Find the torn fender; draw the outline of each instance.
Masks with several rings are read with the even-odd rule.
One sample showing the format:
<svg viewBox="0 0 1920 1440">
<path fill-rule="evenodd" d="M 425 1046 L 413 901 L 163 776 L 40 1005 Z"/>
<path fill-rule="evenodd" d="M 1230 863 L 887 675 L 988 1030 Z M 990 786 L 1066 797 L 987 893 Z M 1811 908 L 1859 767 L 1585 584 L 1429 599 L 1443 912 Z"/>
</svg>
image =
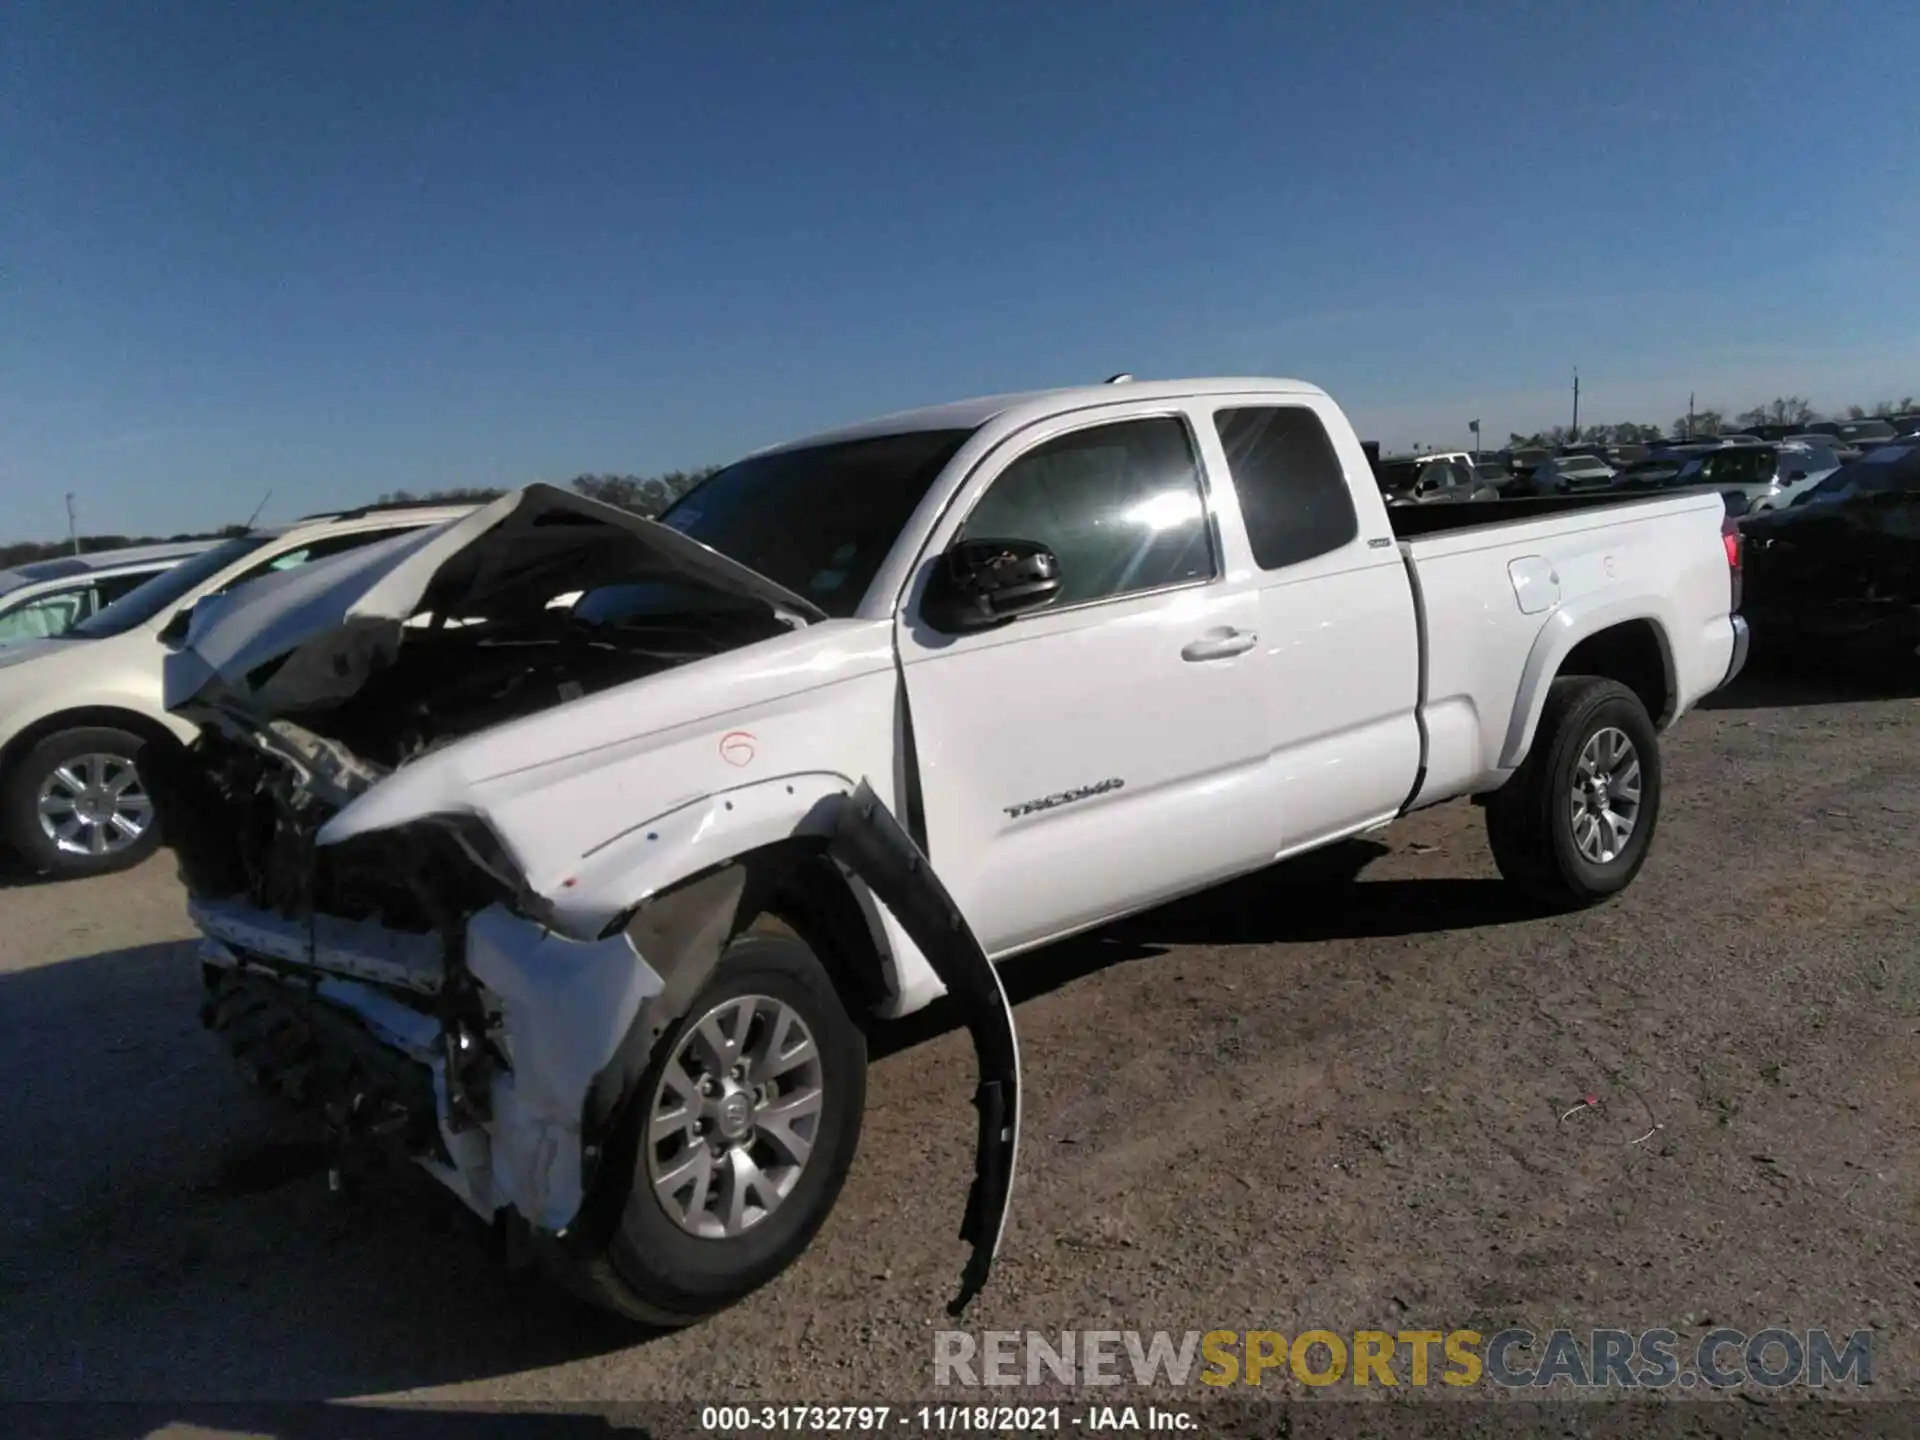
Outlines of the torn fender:
<svg viewBox="0 0 1920 1440">
<path fill-rule="evenodd" d="M 978 1114 L 975 1172 L 959 1236 L 973 1248 L 949 1314 L 958 1315 L 985 1284 L 1004 1231 L 1015 1176 L 1020 1108 L 1018 1043 L 1012 1011 L 995 968 L 921 850 L 864 780 L 835 818 L 828 851 L 857 876 L 902 924 L 945 986 L 973 1040 L 981 1073 L 974 1101 Z"/>
<path fill-rule="evenodd" d="M 972 1038 L 978 1062 L 976 1162 L 959 1236 L 973 1247 L 950 1312 L 957 1315 L 985 1284 L 1003 1234 L 1015 1175 L 1019 1121 L 1019 1056 L 1013 1015 L 994 967 L 927 859 L 866 782 L 809 807 L 801 836 L 844 868 L 893 914 L 941 981 Z M 596 1183 L 601 1173 L 626 1174 L 638 1157 L 624 1153 L 616 1120 L 663 1034 L 684 1015 L 744 916 L 755 912 L 761 887 L 773 879 L 750 854 L 659 895 L 636 910 L 622 933 L 659 976 L 664 988 L 638 1012 L 624 1039 L 586 1090 L 581 1131 L 591 1146 L 585 1157 L 589 1198 L 568 1233 L 587 1252 L 618 1219 L 624 1186 Z"/>
</svg>

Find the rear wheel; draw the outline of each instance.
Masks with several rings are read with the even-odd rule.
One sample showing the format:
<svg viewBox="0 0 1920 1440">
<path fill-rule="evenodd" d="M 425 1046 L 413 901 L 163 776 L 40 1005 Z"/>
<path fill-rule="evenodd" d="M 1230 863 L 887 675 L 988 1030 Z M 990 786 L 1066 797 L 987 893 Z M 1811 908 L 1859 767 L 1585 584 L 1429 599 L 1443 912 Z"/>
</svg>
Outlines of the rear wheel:
<svg viewBox="0 0 1920 1440">
<path fill-rule="evenodd" d="M 135 765 L 145 743 L 141 736 L 113 727 L 77 727 L 44 737 L 13 765 L 0 792 L 0 829 L 29 867 L 57 878 L 76 878 L 128 868 L 149 856 L 159 842 L 154 807 Z"/>
<path fill-rule="evenodd" d="M 773 1279 L 799 1257 L 831 1211 L 856 1151 L 864 1109 L 866 1042 L 821 962 L 806 942 L 789 934 L 748 933 L 733 942 L 685 1016 L 662 1041 L 628 1108 L 626 1198 L 605 1250 L 565 1277 L 596 1303 L 648 1324 L 680 1327 L 724 1308 Z"/>
<path fill-rule="evenodd" d="M 1568 909 L 1593 904 L 1628 886 L 1646 859 L 1658 819 L 1661 779 L 1656 733 L 1641 701 L 1627 686 L 1599 677 L 1573 676 L 1556 679 L 1550 687 L 1531 750 L 1522 765 L 1486 805 L 1489 840 L 1502 875 L 1548 905 Z"/>
</svg>

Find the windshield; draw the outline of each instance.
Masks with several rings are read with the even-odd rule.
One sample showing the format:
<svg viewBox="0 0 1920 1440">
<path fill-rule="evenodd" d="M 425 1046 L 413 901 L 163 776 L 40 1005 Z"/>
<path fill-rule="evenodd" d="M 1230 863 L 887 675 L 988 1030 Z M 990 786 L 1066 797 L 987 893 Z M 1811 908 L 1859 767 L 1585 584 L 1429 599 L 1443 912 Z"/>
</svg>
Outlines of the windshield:
<svg viewBox="0 0 1920 1440">
<path fill-rule="evenodd" d="M 969 429 L 913 432 L 786 450 L 749 458 L 722 470 L 685 495 L 660 517 L 661 522 L 782 584 L 836 618 L 852 616 L 900 532 L 938 473 L 973 432 Z"/>
<path fill-rule="evenodd" d="M 263 533 L 238 536 L 197 555 L 153 577 L 67 632 L 70 637 L 103 638 L 122 634 L 150 621 L 179 599 L 241 557 L 265 544 L 271 537 Z"/>
</svg>

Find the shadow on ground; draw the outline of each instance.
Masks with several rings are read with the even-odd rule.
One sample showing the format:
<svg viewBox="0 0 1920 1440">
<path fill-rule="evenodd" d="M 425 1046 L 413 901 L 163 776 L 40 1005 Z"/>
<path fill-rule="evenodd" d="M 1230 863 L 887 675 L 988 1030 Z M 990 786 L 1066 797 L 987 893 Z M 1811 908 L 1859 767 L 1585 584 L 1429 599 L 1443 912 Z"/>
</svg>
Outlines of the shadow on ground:
<svg viewBox="0 0 1920 1440">
<path fill-rule="evenodd" d="M 1902 669 L 1870 670 L 1858 665 L 1844 666 L 1799 656 L 1790 661 L 1764 659 L 1758 654 L 1733 685 L 1704 697 L 1698 708 L 1711 711 L 1768 709 L 1920 698 L 1920 663 L 1910 663 Z"/>
<path fill-rule="evenodd" d="M 1391 849 L 1372 840 L 1352 840 L 1305 855 L 1006 962 L 999 972 L 1010 1001 L 1017 1006 L 1118 964 L 1154 957 L 1182 945 L 1224 946 L 1322 942 L 1327 940 L 1412 935 L 1502 925 L 1541 918 L 1546 913 L 1497 877 L 1359 880 L 1364 869 Z M 943 1001 L 880 1028 L 870 1044 L 878 1059 L 922 1043 L 958 1027 L 953 1010 Z"/>
<path fill-rule="evenodd" d="M 277 1123 L 197 1021 L 199 986 L 192 945 L 179 942 L 136 947 L 0 975 L 0 1090 L 9 1098 L 0 1111 L 0 1208 L 9 1218 L 0 1242 L 0 1324 L 11 1343 L 0 1350 L 0 1392 L 12 1400 L 337 1396 L 432 1386 L 607 1353 L 636 1343 L 637 1332 L 495 1262 L 487 1230 L 411 1167 L 341 1196 L 329 1195 L 321 1152 Z"/>
</svg>

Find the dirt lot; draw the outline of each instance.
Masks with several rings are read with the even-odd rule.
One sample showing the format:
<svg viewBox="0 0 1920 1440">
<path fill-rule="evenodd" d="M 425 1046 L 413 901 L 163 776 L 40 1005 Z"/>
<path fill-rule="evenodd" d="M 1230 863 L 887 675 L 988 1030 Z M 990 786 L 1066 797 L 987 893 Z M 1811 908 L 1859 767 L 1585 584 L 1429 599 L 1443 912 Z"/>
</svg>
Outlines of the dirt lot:
<svg viewBox="0 0 1920 1440">
<path fill-rule="evenodd" d="M 1475 810 L 1456 805 L 1413 818 L 1379 845 L 1347 846 L 1013 963 L 1029 1106 L 1013 1220 L 994 1281 L 965 1322 L 969 1328 L 1532 1328 L 1874 1327 L 1878 1395 L 1916 1398 L 1920 1373 L 1920 700 L 1855 700 L 1759 684 L 1687 719 L 1669 740 L 1667 804 L 1654 858 L 1626 898 L 1580 917 L 1538 918 L 1516 909 L 1495 875 Z M 167 858 L 99 882 L 0 889 L 0 1209 L 9 1217 L 0 1254 L 0 1396 L 196 1401 L 365 1395 L 539 1401 L 901 1398 L 929 1390 L 932 1340 L 963 1259 L 954 1235 L 970 1166 L 972 1055 L 964 1037 L 922 1022 L 883 1034 L 861 1155 L 838 1212 L 803 1263 L 757 1299 L 693 1331 L 641 1343 L 538 1287 L 502 1276 L 469 1229 L 406 1188 L 331 1198 L 308 1153 L 273 1146 L 262 1114 L 195 1019 L 196 979 Z M 1602 1104 L 1560 1121 L 1589 1092 Z"/>
</svg>

